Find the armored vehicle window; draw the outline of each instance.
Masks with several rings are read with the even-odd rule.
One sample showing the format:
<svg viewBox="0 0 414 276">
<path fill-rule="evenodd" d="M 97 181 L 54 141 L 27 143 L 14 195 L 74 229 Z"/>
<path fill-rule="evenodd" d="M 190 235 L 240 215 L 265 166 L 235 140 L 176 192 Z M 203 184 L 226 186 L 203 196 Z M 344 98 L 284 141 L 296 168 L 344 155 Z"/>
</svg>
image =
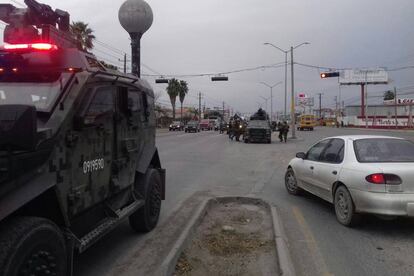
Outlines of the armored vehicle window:
<svg viewBox="0 0 414 276">
<path fill-rule="evenodd" d="M 105 113 L 113 110 L 114 106 L 114 102 L 113 95 L 114 88 L 110 87 L 103 87 L 97 89 L 86 114 L 88 116 L 95 116 L 95 117 Z"/>
<path fill-rule="evenodd" d="M 141 95 L 142 93 L 136 90 L 129 90 L 128 93 L 128 108 L 133 112 L 139 112 L 141 109 Z"/>
<path fill-rule="evenodd" d="M 54 82 L 47 83 L 47 82 L 40 83 L 22 82 L 21 83 L 17 82 L 7 83 L 5 82 L 1 83 L 0 92 L 0 105 L 11 104 L 18 104 L 36 106 L 37 111 L 41 111 L 48 112 L 51 108 L 57 99 L 59 95 L 62 91 L 62 87 L 66 84 L 69 78 L 69 74 L 62 74 L 61 78 Z"/>
</svg>

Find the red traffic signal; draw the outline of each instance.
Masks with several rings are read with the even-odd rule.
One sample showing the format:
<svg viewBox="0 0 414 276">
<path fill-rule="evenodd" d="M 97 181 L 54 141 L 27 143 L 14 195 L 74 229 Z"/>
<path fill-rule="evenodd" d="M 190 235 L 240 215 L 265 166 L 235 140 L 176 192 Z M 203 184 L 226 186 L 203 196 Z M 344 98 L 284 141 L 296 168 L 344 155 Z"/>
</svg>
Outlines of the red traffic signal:
<svg viewBox="0 0 414 276">
<path fill-rule="evenodd" d="M 335 77 L 339 77 L 340 75 L 340 73 L 338 72 L 323 72 L 325 73 L 321 73 L 320 75 L 322 79 L 326 78 Z"/>
</svg>

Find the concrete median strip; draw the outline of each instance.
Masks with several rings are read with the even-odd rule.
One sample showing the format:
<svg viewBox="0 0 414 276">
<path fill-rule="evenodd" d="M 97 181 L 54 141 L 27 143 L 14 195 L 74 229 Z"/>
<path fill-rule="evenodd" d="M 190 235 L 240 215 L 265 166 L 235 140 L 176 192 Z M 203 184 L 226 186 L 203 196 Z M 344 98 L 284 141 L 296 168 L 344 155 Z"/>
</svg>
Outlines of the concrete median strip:
<svg viewBox="0 0 414 276">
<path fill-rule="evenodd" d="M 271 205 L 265 201 L 261 199 L 249 197 L 215 197 L 206 199 L 202 202 L 186 225 L 182 232 L 163 261 L 156 274 L 157 275 L 173 275 L 175 272 L 177 262 L 186 248 L 189 247 L 196 235 L 198 227 L 201 225 L 206 215 L 213 211 L 213 207 L 219 204 L 230 204 L 234 203 L 259 206 L 264 206 L 272 220 L 274 243 L 273 243 L 276 252 L 278 269 L 281 275 L 295 275 L 294 267 L 290 256 L 288 244 L 281 220 L 276 207 Z"/>
</svg>

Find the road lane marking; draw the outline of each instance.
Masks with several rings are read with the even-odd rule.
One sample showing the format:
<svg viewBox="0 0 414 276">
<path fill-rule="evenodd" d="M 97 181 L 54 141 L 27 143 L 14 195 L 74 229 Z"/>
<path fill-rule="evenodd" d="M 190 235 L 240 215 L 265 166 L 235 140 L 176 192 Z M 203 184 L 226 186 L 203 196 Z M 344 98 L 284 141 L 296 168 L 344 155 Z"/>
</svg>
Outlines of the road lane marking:
<svg viewBox="0 0 414 276">
<path fill-rule="evenodd" d="M 324 259 L 318 246 L 315 238 L 312 233 L 312 232 L 307 224 L 302 212 L 298 207 L 294 206 L 292 209 L 293 213 L 301 228 L 302 232 L 303 233 L 305 237 L 305 241 L 309 250 L 310 250 L 312 258 L 314 259 L 316 266 L 320 271 L 322 276 L 331 276 L 335 274 L 330 273 L 327 265 Z"/>
</svg>

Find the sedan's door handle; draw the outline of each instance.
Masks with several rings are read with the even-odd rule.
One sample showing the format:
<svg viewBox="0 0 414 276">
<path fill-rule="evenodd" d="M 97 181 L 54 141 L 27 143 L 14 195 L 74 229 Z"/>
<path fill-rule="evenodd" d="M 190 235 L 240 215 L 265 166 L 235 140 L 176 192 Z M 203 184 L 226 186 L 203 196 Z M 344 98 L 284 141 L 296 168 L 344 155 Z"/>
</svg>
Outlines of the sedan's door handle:
<svg viewBox="0 0 414 276">
<path fill-rule="evenodd" d="M 337 171 L 333 171 L 332 174 L 337 175 L 339 173 Z"/>
<path fill-rule="evenodd" d="M 309 168 L 312 170 L 315 168 L 312 166 Z"/>
</svg>

